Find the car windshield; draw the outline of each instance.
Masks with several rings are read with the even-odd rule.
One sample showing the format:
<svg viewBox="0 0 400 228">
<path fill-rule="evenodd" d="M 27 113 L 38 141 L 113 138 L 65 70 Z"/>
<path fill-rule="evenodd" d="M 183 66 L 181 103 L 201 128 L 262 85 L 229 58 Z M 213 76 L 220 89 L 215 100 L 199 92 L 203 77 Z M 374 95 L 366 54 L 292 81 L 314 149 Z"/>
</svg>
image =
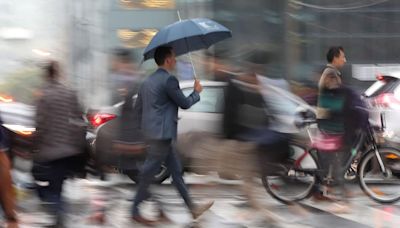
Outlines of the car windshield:
<svg viewBox="0 0 400 228">
<path fill-rule="evenodd" d="M 365 94 L 365 96 L 369 97 L 377 93 L 377 91 L 378 91 L 387 84 L 387 82 L 382 80 L 378 80 L 367 89 L 364 94 Z"/>
<path fill-rule="evenodd" d="M 393 92 L 394 89 L 399 85 L 400 81 L 399 79 L 391 77 L 385 77 L 384 80 L 379 80 L 377 81 L 368 88 L 364 93 L 365 96 L 368 97 L 374 97 L 380 94 L 388 92 Z"/>
</svg>

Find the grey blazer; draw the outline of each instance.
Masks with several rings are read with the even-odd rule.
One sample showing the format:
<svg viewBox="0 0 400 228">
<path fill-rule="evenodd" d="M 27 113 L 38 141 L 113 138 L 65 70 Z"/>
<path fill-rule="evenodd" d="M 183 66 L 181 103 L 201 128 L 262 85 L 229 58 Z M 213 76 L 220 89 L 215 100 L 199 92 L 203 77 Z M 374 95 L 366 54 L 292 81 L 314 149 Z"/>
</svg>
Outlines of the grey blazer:
<svg viewBox="0 0 400 228">
<path fill-rule="evenodd" d="M 136 117 L 135 122 L 147 139 L 176 139 L 177 134 L 178 108 L 187 109 L 200 100 L 200 97 L 198 93 L 194 91 L 187 97 L 181 91 L 178 80 L 173 76 L 168 73 L 165 69 L 160 68 L 143 81 L 139 92 L 138 97 L 135 103 L 134 112 Z"/>
</svg>

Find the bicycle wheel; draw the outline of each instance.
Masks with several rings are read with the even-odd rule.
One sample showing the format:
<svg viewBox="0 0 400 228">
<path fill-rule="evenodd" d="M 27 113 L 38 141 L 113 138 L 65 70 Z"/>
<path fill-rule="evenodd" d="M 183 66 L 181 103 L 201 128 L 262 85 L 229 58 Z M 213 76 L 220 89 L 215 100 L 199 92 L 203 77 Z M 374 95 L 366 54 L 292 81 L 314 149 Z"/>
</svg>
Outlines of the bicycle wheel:
<svg viewBox="0 0 400 228">
<path fill-rule="evenodd" d="M 365 194 L 366 194 L 372 199 L 380 203 L 386 204 L 395 202 L 400 199 L 400 153 L 397 149 L 384 147 L 386 148 L 378 148 L 379 154 L 387 171 L 385 175 L 382 171 L 380 167 L 374 150 L 370 150 L 362 159 L 359 166 L 359 179 L 360 185 Z"/>
<path fill-rule="evenodd" d="M 274 165 L 274 171 L 262 175 L 262 180 L 264 187 L 269 194 L 276 199 L 286 204 L 301 200 L 309 196 L 313 190 L 314 185 L 316 181 L 316 172 L 318 168 L 318 164 L 312 154 L 308 153 L 304 147 L 297 145 L 290 145 L 291 152 L 289 157 L 286 162 L 278 165 Z"/>
</svg>

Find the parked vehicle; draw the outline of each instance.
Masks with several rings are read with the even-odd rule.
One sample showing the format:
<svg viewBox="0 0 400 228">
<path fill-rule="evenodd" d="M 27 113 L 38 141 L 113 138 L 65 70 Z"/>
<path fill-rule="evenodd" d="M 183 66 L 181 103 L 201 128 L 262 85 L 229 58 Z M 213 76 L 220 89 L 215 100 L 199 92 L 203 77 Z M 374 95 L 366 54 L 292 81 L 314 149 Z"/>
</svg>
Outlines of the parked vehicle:
<svg viewBox="0 0 400 228">
<path fill-rule="evenodd" d="M 370 109 L 370 117 L 375 123 L 379 123 L 380 119 L 380 114 L 383 113 L 385 118 L 386 126 L 385 134 L 387 140 L 395 143 L 400 143 L 400 122 L 397 120 L 400 115 L 400 72 L 394 72 L 389 74 L 381 75 L 377 76 L 377 80 L 365 91 L 363 95 Z"/>
<path fill-rule="evenodd" d="M 117 136 L 122 126 L 126 128 L 130 117 L 121 117 L 122 102 L 111 107 L 107 107 L 101 110 L 90 110 L 88 118 L 92 124 L 97 137 L 92 146 L 94 157 L 97 157 L 98 166 L 105 170 L 104 167 L 113 168 L 128 175 L 133 181 L 138 182 L 138 173 L 146 155 L 144 154 L 133 154 L 129 155 L 113 147 L 113 141 L 119 140 Z M 189 109 L 185 110 L 180 109 L 178 113 L 178 143 L 180 145 L 179 136 L 189 132 L 202 132 L 210 134 L 221 134 L 222 128 L 223 109 L 225 100 L 225 91 L 227 84 L 226 82 L 202 81 L 203 89 L 200 101 Z M 304 109 L 314 110 L 311 107 L 298 97 L 291 93 L 271 85 L 275 88 L 283 99 L 287 99 L 290 105 L 287 116 L 282 116 L 283 121 L 293 122 L 293 129 L 297 129 L 294 123 L 294 119 L 295 109 L 301 107 Z M 180 150 L 179 153 L 185 170 L 190 170 L 191 162 L 193 155 L 188 151 L 184 151 Z M 163 166 L 155 177 L 155 182 L 160 183 L 169 177 L 168 170 Z M 190 94 L 193 90 L 193 82 L 184 82 L 179 83 L 184 95 Z M 134 104 L 136 98 L 134 95 L 129 103 Z"/>
<path fill-rule="evenodd" d="M 130 113 L 125 113 L 126 116 L 121 116 L 122 110 L 124 103 L 122 102 L 110 107 L 106 107 L 100 110 L 88 110 L 88 118 L 93 127 L 92 130 L 97 135 L 96 139 L 92 145 L 93 152 L 100 170 L 109 170 L 109 168 L 113 168 L 123 173 L 127 174 L 130 178 L 136 182 L 138 181 L 138 172 L 145 158 L 145 154 L 128 155 L 117 148 L 113 147 L 113 141 L 120 140 L 119 137 L 121 128 L 126 128 L 130 123 L 134 117 L 130 116 Z M 178 134 L 181 134 L 193 131 L 203 131 L 211 133 L 220 133 L 222 125 L 222 116 L 224 101 L 226 83 L 222 82 L 202 81 L 203 89 L 200 101 L 189 109 L 185 110 L 180 109 L 178 115 Z M 169 177 L 168 170 L 163 166 L 155 177 L 155 182 L 160 183 Z M 185 95 L 189 95 L 193 90 L 193 82 L 189 81 L 180 82 L 180 87 Z M 137 96 L 133 96 L 130 102 L 133 105 Z M 128 128 L 124 134 L 132 133 Z"/>
<path fill-rule="evenodd" d="M 25 104 L 16 102 L 11 102 L 7 103 L 0 103 L 0 115 L 2 122 L 2 129 L 6 132 L 9 149 L 8 153 L 12 160 L 13 168 L 25 172 L 30 172 L 32 167 L 32 152 L 33 138 L 35 131 L 35 107 L 30 105 Z M 86 147 L 89 151 L 90 145 L 89 147 L 90 143 L 94 140 L 95 136 L 92 132 L 87 132 L 86 139 L 87 144 Z"/>
<path fill-rule="evenodd" d="M 0 116 L 3 123 L 2 129 L 5 131 L 7 138 L 9 149 L 8 153 L 12 160 L 13 167 L 19 170 L 26 172 L 30 172 L 32 166 L 31 155 L 31 151 L 32 137 L 35 130 L 34 125 L 34 120 L 35 110 L 33 106 L 27 105 L 22 103 L 14 102 L 9 102 L 5 103 L 1 102 L 0 105 Z"/>
</svg>

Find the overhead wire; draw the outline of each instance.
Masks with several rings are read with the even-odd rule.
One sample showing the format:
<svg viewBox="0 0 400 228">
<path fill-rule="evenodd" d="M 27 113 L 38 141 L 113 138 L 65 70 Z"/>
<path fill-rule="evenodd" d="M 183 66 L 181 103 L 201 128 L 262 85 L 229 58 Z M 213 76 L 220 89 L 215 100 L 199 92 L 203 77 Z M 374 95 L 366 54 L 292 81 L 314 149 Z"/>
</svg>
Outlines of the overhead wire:
<svg viewBox="0 0 400 228">
<path fill-rule="evenodd" d="M 346 6 L 340 7 L 334 6 L 328 7 L 330 6 L 324 6 L 313 4 L 306 3 L 302 1 L 298 0 L 291 0 L 290 3 L 305 7 L 312 8 L 312 9 L 325 10 L 337 11 L 344 10 L 351 10 L 369 7 L 372 6 L 384 3 L 390 1 L 388 0 L 372 1 L 372 2 L 364 4 L 354 5 L 354 2 L 352 5 L 354 6 L 350 6 L 344 7 Z"/>
</svg>

